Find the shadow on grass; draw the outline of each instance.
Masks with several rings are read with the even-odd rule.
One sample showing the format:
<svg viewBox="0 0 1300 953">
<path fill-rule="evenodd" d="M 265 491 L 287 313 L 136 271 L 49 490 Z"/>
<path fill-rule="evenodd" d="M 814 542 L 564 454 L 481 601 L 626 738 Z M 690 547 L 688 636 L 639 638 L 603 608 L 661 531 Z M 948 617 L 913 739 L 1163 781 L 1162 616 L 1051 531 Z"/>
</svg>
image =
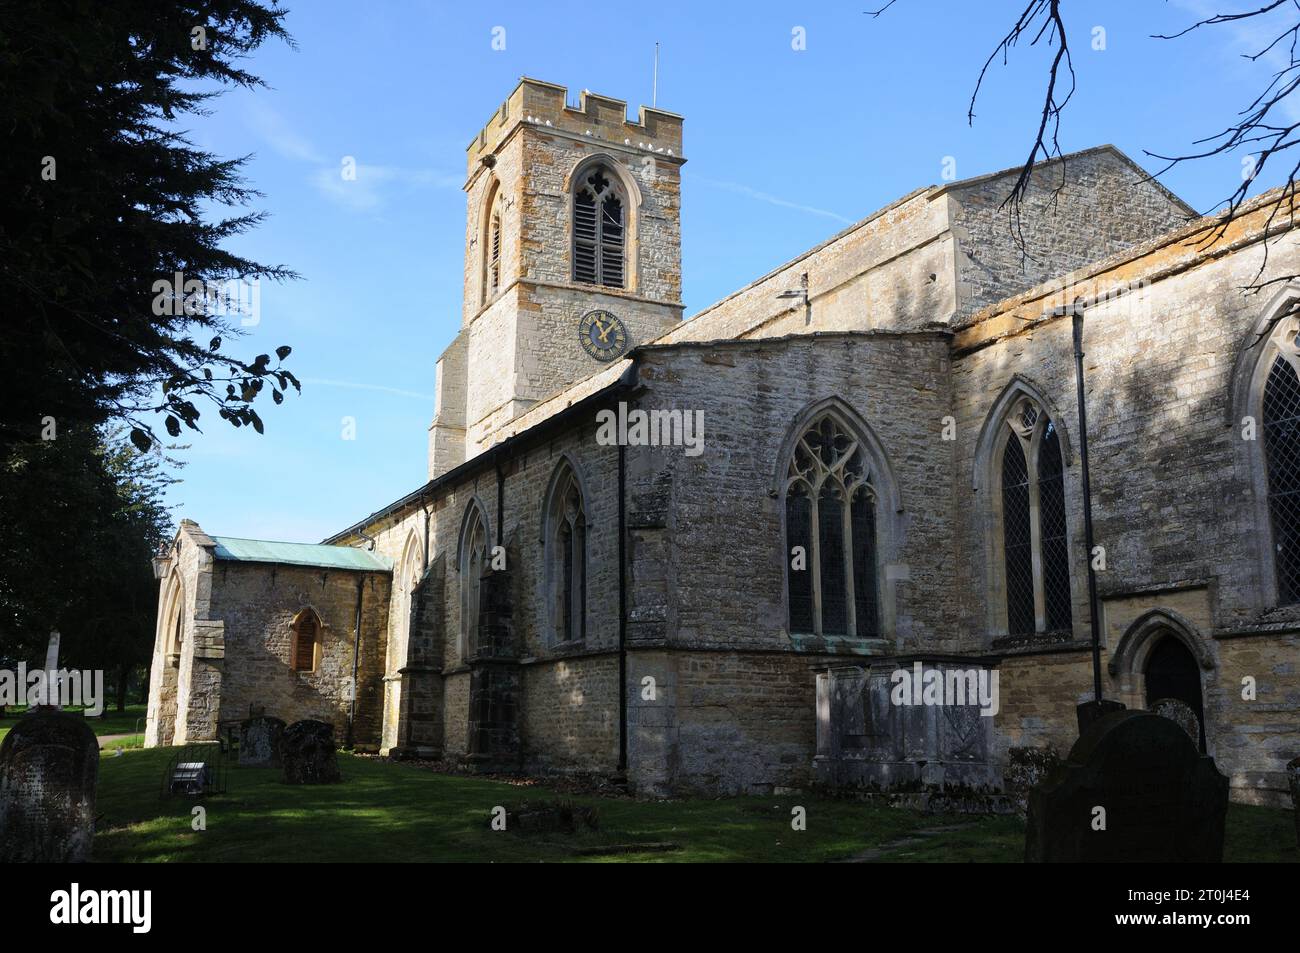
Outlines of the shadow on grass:
<svg viewBox="0 0 1300 953">
<path fill-rule="evenodd" d="M 101 861 L 355 861 L 576 861 L 593 862 L 822 861 L 844 859 L 880 848 L 882 861 L 1021 861 L 1024 825 L 1016 819 L 931 816 L 809 795 L 656 801 L 562 795 L 541 785 L 523 788 L 499 781 L 435 773 L 423 768 L 340 754 L 343 784 L 323 786 L 285 786 L 277 769 L 231 768 L 226 795 L 197 800 L 158 796 L 171 751 L 154 748 L 102 759 L 94 858 Z M 573 835 L 524 835 L 490 830 L 493 808 L 558 797 L 598 808 L 600 830 Z M 1241 835 L 1242 859 L 1288 859 L 1252 855 L 1270 842 L 1290 819 L 1289 812 L 1233 808 L 1228 836 Z M 896 849 L 892 845 L 921 830 L 955 824 L 970 825 Z M 806 808 L 807 830 L 791 830 L 793 807 Z M 207 830 L 194 832 L 192 808 L 205 807 Z"/>
</svg>

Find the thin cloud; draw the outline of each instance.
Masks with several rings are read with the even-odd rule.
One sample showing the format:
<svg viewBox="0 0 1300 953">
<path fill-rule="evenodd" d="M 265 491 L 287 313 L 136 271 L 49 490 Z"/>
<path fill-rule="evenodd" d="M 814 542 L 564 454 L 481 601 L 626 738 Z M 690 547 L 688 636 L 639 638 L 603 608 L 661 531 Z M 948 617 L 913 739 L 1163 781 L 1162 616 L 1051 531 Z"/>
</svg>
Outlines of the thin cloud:
<svg viewBox="0 0 1300 953">
<path fill-rule="evenodd" d="M 399 396 L 429 401 L 436 399 L 434 395 L 394 388 L 383 385 L 327 379 L 305 378 L 301 382 L 308 384 L 383 392 Z"/>
<path fill-rule="evenodd" d="M 392 188 L 460 188 L 460 180 L 456 177 L 429 170 L 403 168 L 394 166 L 374 165 L 357 162 L 348 169 L 352 178 L 344 178 L 344 164 L 342 159 L 335 165 L 322 166 L 312 173 L 310 181 L 324 195 L 342 205 L 358 211 L 368 211 L 381 207 Z"/>
<path fill-rule="evenodd" d="M 760 191 L 739 183 L 697 177 L 692 177 L 692 181 L 712 187 L 742 195 L 772 205 L 832 219 L 845 224 L 854 224 L 855 219 L 847 218 L 832 211 L 794 202 Z"/>
<path fill-rule="evenodd" d="M 459 176 L 434 170 L 362 163 L 354 160 L 349 166 L 350 178 L 344 178 L 344 155 L 332 160 L 307 137 L 296 131 L 285 118 L 269 106 L 259 103 L 249 109 L 249 124 L 274 153 L 284 159 L 314 166 L 308 176 L 309 183 L 327 198 L 344 207 L 356 211 L 372 211 L 382 206 L 394 190 L 415 188 L 460 189 L 462 182 Z"/>
<path fill-rule="evenodd" d="M 288 159 L 319 164 L 325 162 L 325 158 L 308 139 L 291 129 L 285 118 L 266 104 L 254 101 L 250 107 L 248 113 L 251 126 L 276 154 Z"/>
</svg>

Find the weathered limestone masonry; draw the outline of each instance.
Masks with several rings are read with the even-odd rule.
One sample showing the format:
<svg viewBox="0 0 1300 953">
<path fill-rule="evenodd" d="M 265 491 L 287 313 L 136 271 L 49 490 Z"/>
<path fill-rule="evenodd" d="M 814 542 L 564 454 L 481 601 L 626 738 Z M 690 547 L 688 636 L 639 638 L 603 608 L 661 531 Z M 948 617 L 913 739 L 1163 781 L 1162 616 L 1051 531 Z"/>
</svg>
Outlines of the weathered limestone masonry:
<svg viewBox="0 0 1300 953">
<path fill-rule="evenodd" d="M 1064 753 L 1075 738 L 1073 703 L 1091 698 L 1084 542 L 1077 458 L 1067 449 L 1065 492 L 1070 540 L 1074 625 L 1057 643 L 1013 645 L 995 608 L 1006 603 L 1004 585 L 990 570 L 986 518 L 997 504 L 989 498 L 989 469 L 977 437 L 997 402 L 1014 392 L 1038 395 L 1057 422 L 1069 448 L 1077 439 L 1070 318 L 1051 316 L 1054 309 L 1077 300 L 1086 306 L 1085 341 L 1095 541 L 1105 547 L 1106 567 L 1100 574 L 1106 692 L 1133 707 L 1145 707 L 1144 666 L 1160 638 L 1174 637 L 1187 647 L 1201 673 L 1207 751 L 1230 777 L 1234 799 L 1285 804 L 1284 765 L 1300 748 L 1300 606 L 1279 606 L 1273 585 L 1259 439 L 1248 438 L 1244 418 L 1259 419 L 1257 359 L 1262 332 L 1295 298 L 1297 289 L 1276 279 L 1300 272 L 1300 259 L 1282 195 L 1263 196 L 1220 235 L 1202 221 L 978 312 L 958 328 L 954 341 L 953 377 L 958 435 L 955 498 L 959 547 L 957 589 L 972 594 L 959 627 L 968 650 L 1002 649 L 999 739 L 1002 746 L 1051 745 Z M 1276 212 L 1265 264 L 1265 223 Z M 1245 679 L 1252 680 L 1257 694 L 1246 698 Z"/>
<path fill-rule="evenodd" d="M 1113 146 L 1100 146 L 1041 166 L 1031 182 L 1022 223 L 1028 258 L 1009 234 L 1007 212 L 998 207 L 1019 170 L 1009 170 L 959 182 L 917 190 L 725 298 L 664 335 L 657 343 L 774 336 L 831 331 L 919 328 L 935 323 L 946 325 L 988 303 L 1176 228 L 1195 216 L 1191 209 L 1157 184 Z M 779 292 L 799 288 L 806 275 L 809 301 L 776 298 Z"/>
<path fill-rule="evenodd" d="M 382 721 L 382 676 L 388 618 L 389 579 L 379 559 L 369 571 L 245 558 L 228 553 L 225 538 L 208 537 L 195 523 L 184 521 L 165 563 L 159 632 L 155 647 L 145 745 L 179 744 L 216 738 L 221 724 L 243 721 L 254 710 L 290 722 L 311 718 L 333 723 L 342 741 L 351 722 L 353 739 L 361 746 L 377 747 Z M 313 658 L 294 666 L 295 621 L 308 612 L 315 618 Z M 365 634 L 357 661 L 355 718 L 352 722 L 352 681 L 358 620 Z"/>
<path fill-rule="evenodd" d="M 147 709 L 146 746 L 179 744 L 216 737 L 224 657 L 224 622 L 211 616 L 213 542 L 194 522 L 184 519 L 159 574 L 162 581 L 158 626 L 151 666 L 150 695 Z"/>
<path fill-rule="evenodd" d="M 1022 221 L 1026 253 L 1013 242 L 1001 203 L 1014 171 L 918 190 L 680 324 L 680 117 L 646 108 L 629 124 L 623 102 L 587 93 L 571 108 L 563 88 L 525 78 L 469 148 L 463 327 L 439 360 L 427 483 L 316 546 L 226 540 L 185 522 L 164 567 L 148 743 L 210 737 L 218 722 L 263 705 L 270 716 L 341 721 L 361 595 L 356 741 L 395 756 L 440 757 L 483 769 L 621 774 L 640 794 L 762 792 L 823 782 L 994 787 L 1014 747 L 1045 764 L 1075 740 L 1075 704 L 1092 696 L 1071 325 L 1061 306 L 1084 307 L 1096 541 L 1106 549 L 1100 579 L 1106 693 L 1134 708 L 1175 696 L 1203 715 L 1205 749 L 1230 776 L 1235 799 L 1281 802 L 1286 762 L 1300 753 L 1300 608 L 1279 592 L 1262 446 L 1244 424 L 1261 416 L 1263 382 L 1279 353 L 1300 366 L 1290 283 L 1245 296 L 1262 265 L 1266 218 L 1283 196 L 1263 196 L 1219 234 L 1110 145 L 1044 163 L 1032 180 Z M 622 288 L 575 281 L 574 191 L 600 166 L 628 200 Z M 917 664 L 999 677 L 996 716 L 889 710 L 885 693 L 893 669 Z M 854 447 L 869 492 L 842 508 L 850 484 L 832 490 L 814 534 L 787 495 L 814 463 L 811 438 L 824 464 L 835 448 Z M 823 630 L 792 597 L 792 537 L 831 553 L 817 578 L 870 595 Z M 1025 513 L 1022 596 L 1007 581 L 1017 483 L 1006 484 L 1013 437 L 1038 455 L 1046 440 L 1049 419 L 1057 470 L 1038 463 Z M 603 437 L 604 411 L 702 424 L 702 442 Z M 599 364 L 578 341 L 579 320 L 595 308 L 614 312 L 627 328 L 628 347 Z M 1279 211 L 1262 281 L 1300 272 L 1288 208 Z M 320 655 L 305 672 L 296 640 L 307 607 L 319 618 Z M 825 592 L 805 596 L 820 620 Z"/>
<path fill-rule="evenodd" d="M 429 477 L 435 477 L 487 447 L 498 427 L 590 373 L 590 359 L 574 345 L 574 313 L 600 308 L 617 310 L 634 345 L 653 339 L 681 319 L 680 216 L 681 116 L 642 106 L 637 123 L 627 122 L 625 102 L 583 91 L 576 106 L 568 105 L 566 88 L 524 78 L 470 145 L 467 155 L 467 206 L 463 331 L 438 361 L 438 405 L 431 431 Z M 628 250 L 625 280 L 620 288 L 577 285 L 573 279 L 571 194 L 575 183 L 593 170 L 596 161 L 617 178 L 626 200 Z M 494 275 L 492 260 L 499 242 L 499 266 Z"/>
</svg>

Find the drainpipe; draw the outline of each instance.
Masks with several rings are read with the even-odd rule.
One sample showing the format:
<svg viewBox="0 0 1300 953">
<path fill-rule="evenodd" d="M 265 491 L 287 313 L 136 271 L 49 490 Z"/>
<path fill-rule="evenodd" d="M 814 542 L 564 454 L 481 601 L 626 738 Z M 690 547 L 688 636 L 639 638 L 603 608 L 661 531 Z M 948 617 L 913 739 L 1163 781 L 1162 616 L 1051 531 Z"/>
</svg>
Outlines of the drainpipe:
<svg viewBox="0 0 1300 953">
<path fill-rule="evenodd" d="M 504 473 L 498 455 L 495 465 L 495 469 L 497 485 L 496 528 L 496 546 L 503 546 L 503 527 L 504 495 Z"/>
<path fill-rule="evenodd" d="M 354 726 L 359 688 L 357 681 L 359 666 L 359 655 L 365 575 L 361 573 L 358 578 L 355 625 L 354 634 L 354 648 L 352 670 L 352 694 L 348 719 L 346 743 L 346 747 L 351 750 L 354 746 Z"/>
<path fill-rule="evenodd" d="M 1096 575 L 1093 564 L 1094 534 L 1091 499 L 1088 450 L 1088 428 L 1083 373 L 1083 355 L 1082 343 L 1084 307 L 1077 303 L 1071 308 L 1079 426 L 1079 444 L 1081 471 L 1081 484 L 1087 565 L 1089 607 L 1093 663 L 1093 677 L 1095 718 L 1104 712 L 1100 654 L 1100 611 Z"/>
<path fill-rule="evenodd" d="M 628 763 L 627 696 L 627 663 L 626 640 L 627 610 L 626 502 L 626 446 L 621 441 L 618 445 L 618 550 L 619 572 L 618 585 L 619 601 L 618 644 L 619 726 L 619 751 L 618 772 L 625 777 Z"/>
</svg>

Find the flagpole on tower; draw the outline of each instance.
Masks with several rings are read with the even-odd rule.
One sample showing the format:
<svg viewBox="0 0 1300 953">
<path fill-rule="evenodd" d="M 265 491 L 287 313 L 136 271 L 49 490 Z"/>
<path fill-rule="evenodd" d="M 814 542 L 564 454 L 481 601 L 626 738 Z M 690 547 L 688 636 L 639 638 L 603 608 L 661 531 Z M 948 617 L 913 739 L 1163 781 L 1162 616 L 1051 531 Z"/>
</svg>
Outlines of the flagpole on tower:
<svg viewBox="0 0 1300 953">
<path fill-rule="evenodd" d="M 659 57 L 659 42 L 655 43 L 653 78 L 652 91 L 652 107 L 657 107 L 657 85 Z"/>
</svg>

